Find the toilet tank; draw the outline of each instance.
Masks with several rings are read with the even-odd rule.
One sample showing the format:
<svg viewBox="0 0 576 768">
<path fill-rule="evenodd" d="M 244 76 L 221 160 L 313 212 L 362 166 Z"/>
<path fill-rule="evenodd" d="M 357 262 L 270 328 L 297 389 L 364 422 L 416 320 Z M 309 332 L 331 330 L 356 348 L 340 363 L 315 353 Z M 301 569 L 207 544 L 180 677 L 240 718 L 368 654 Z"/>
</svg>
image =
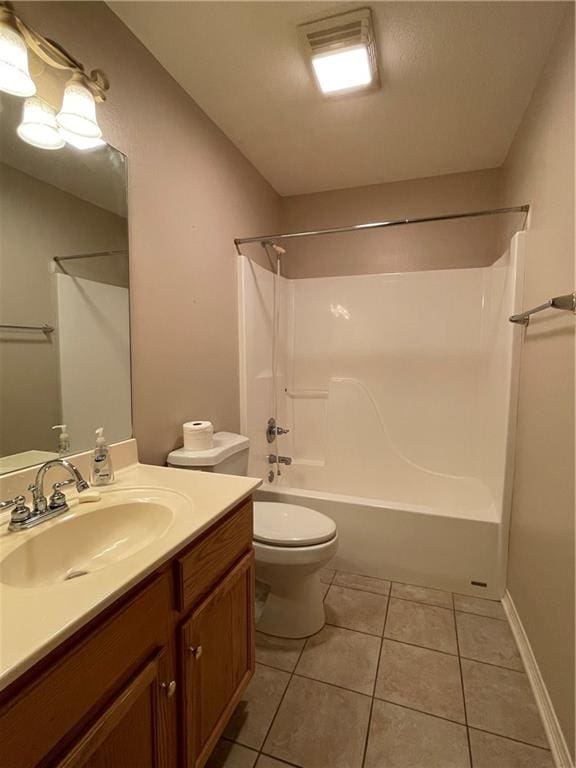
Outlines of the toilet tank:
<svg viewBox="0 0 576 768">
<path fill-rule="evenodd" d="M 227 432 L 218 432 L 213 435 L 213 447 L 209 449 L 200 451 L 193 451 L 182 448 L 172 451 L 167 458 L 167 465 L 172 467 L 225 474 L 246 476 L 248 472 L 249 439 L 241 435 Z"/>
</svg>

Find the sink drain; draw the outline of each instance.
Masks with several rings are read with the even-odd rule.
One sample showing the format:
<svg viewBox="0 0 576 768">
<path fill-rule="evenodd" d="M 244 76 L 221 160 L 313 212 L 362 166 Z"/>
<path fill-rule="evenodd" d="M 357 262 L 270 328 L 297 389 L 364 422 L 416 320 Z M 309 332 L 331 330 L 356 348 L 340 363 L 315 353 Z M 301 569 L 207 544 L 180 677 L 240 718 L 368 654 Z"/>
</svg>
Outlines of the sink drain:
<svg viewBox="0 0 576 768">
<path fill-rule="evenodd" d="M 71 570 L 65 575 L 64 580 L 71 580 L 88 574 L 90 572 L 86 570 L 76 569 L 78 570 Z"/>
</svg>

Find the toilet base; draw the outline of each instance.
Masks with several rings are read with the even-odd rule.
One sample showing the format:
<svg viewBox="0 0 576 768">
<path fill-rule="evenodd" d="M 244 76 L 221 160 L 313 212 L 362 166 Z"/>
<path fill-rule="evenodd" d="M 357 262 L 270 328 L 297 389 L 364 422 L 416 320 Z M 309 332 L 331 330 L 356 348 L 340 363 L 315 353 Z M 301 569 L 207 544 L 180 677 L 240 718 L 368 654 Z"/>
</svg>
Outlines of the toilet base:
<svg viewBox="0 0 576 768">
<path fill-rule="evenodd" d="M 270 591 L 260 619 L 257 625 L 257 630 L 262 633 L 285 638 L 304 638 L 315 634 L 321 630 L 325 623 L 325 616 L 322 585 L 317 571 L 297 578 L 294 577 L 293 569 L 285 569 L 290 572 L 283 577 L 277 567 L 273 569 L 256 563 L 256 577 L 270 585 Z"/>
</svg>

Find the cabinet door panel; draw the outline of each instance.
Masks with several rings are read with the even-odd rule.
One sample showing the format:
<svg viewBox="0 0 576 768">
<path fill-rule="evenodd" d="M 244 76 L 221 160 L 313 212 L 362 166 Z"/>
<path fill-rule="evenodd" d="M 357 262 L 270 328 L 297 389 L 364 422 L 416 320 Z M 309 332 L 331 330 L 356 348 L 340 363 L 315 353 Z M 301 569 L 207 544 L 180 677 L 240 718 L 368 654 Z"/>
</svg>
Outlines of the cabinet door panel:
<svg viewBox="0 0 576 768">
<path fill-rule="evenodd" d="M 244 557 L 196 610 L 182 628 L 182 645 L 184 680 L 183 709 L 186 761 L 189 768 L 198 768 L 204 765 L 254 671 L 254 576 L 253 553 Z"/>
<path fill-rule="evenodd" d="M 161 768 L 164 764 L 161 741 L 158 737 L 158 725 L 160 717 L 160 692 L 159 663 L 157 657 L 147 665 L 104 711 L 98 719 L 63 758 L 56 764 L 58 768 L 137 768 Z"/>
</svg>

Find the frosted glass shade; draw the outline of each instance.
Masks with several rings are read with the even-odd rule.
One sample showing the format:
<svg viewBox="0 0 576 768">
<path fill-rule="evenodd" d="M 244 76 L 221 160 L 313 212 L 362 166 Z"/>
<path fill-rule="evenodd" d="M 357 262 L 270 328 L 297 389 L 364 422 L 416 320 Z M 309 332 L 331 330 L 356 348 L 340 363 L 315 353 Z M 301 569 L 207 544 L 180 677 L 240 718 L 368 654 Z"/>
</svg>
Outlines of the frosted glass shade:
<svg viewBox="0 0 576 768">
<path fill-rule="evenodd" d="M 18 31 L 5 22 L 0 22 L 0 90 L 13 95 L 24 97 L 33 96 L 36 91 L 36 86 L 29 73 L 27 48 L 25 42 Z"/>
<path fill-rule="evenodd" d="M 66 143 L 60 134 L 56 120 L 55 112 L 46 102 L 34 96 L 27 99 L 24 104 L 22 123 L 17 127 L 17 133 L 21 139 L 31 145 L 41 149 L 54 150 L 62 148 Z"/>
<path fill-rule="evenodd" d="M 68 145 L 80 150 L 88 150 L 97 148 L 106 145 L 106 142 L 100 138 L 87 138 L 73 134 L 60 127 L 60 133 Z"/>
<path fill-rule="evenodd" d="M 96 139 L 101 137 L 102 133 L 96 118 L 96 107 L 93 95 L 88 88 L 81 83 L 73 79 L 66 86 L 61 110 L 56 118 L 60 127 L 69 133 L 87 139 Z"/>
</svg>

